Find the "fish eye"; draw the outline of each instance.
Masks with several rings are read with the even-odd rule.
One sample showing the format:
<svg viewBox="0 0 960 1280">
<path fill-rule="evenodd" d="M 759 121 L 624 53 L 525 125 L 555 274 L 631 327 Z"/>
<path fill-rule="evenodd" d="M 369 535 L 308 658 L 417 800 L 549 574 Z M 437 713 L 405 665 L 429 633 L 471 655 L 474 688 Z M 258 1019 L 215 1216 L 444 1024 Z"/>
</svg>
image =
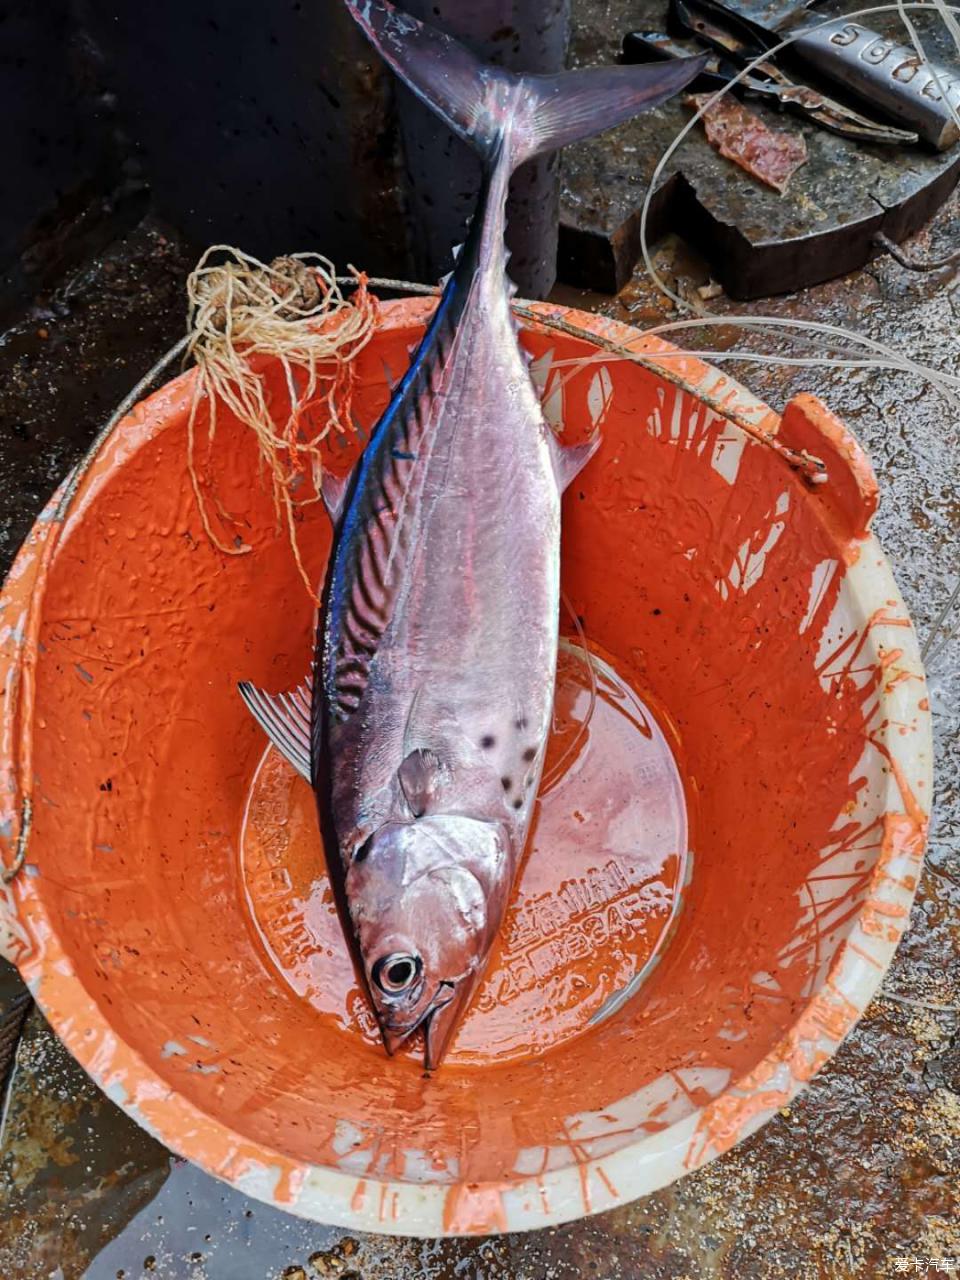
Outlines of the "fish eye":
<svg viewBox="0 0 960 1280">
<path fill-rule="evenodd" d="M 398 995 L 410 989 L 419 977 L 422 970 L 422 962 L 419 956 L 402 953 L 393 953 L 378 960 L 373 969 L 373 980 L 377 987 L 386 995 Z"/>
</svg>

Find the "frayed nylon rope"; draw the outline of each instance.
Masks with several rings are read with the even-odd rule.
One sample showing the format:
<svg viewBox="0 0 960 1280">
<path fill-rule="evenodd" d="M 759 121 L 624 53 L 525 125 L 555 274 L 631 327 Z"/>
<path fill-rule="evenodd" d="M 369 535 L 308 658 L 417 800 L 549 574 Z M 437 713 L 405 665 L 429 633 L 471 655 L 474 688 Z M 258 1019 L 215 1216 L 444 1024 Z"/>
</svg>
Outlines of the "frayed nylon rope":
<svg viewBox="0 0 960 1280">
<path fill-rule="evenodd" d="M 255 435 L 271 487 L 278 525 L 285 524 L 300 576 L 315 604 L 320 602 L 302 560 L 297 533 L 296 511 L 319 500 L 322 468 L 320 444 L 331 431 L 344 432 L 349 424 L 355 377 L 354 359 L 372 338 L 378 323 L 378 301 L 369 291 L 365 274 L 354 271 L 348 279 L 354 291 L 349 301 L 344 298 L 331 263 L 320 254 L 299 253 L 267 264 L 228 245 L 208 248 L 187 281 L 189 340 L 186 353 L 196 362 L 197 374 L 187 425 L 189 476 L 204 529 L 209 539 L 225 554 L 244 554 L 251 549 L 238 534 L 228 543 L 214 530 L 197 462 L 197 423 L 201 404 L 206 411 L 208 457 L 216 438 L 218 406 L 224 406 Z M 282 389 L 272 388 L 264 376 L 267 362 L 279 361 L 282 374 Z M 210 490 L 222 525 L 238 525 Z M 227 261 L 214 264 L 209 261 L 214 254 L 230 254 Z"/>
</svg>

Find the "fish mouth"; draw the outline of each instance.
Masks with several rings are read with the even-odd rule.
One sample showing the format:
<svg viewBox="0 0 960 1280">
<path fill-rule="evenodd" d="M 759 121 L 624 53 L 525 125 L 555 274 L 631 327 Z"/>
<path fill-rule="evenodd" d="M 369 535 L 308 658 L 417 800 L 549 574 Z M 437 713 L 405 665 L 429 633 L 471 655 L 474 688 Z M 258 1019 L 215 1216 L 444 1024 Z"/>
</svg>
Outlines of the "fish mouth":
<svg viewBox="0 0 960 1280">
<path fill-rule="evenodd" d="M 462 998 L 456 998 L 458 993 L 452 991 L 449 999 L 431 1009 L 423 1024 L 424 1050 L 424 1069 L 428 1072 L 434 1071 L 440 1064 L 453 1037 L 459 1021 L 458 1015 L 462 1002 Z"/>
<path fill-rule="evenodd" d="M 456 1020 L 447 1013 L 451 1005 L 458 1004 L 456 983 L 449 980 L 442 980 L 431 1002 L 420 1016 L 406 1028 L 392 1028 L 381 1024 L 381 1033 L 387 1053 L 392 1056 L 416 1031 L 422 1029 L 424 1036 L 424 1066 L 427 1071 L 432 1071 L 439 1065 L 450 1039 Z"/>
</svg>

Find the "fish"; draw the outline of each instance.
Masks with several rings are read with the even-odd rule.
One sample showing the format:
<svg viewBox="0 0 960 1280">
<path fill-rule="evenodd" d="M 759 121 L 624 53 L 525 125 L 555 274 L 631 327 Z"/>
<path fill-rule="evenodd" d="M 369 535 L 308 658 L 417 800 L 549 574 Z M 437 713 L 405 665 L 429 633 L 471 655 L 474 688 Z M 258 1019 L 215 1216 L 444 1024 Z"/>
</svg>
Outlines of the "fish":
<svg viewBox="0 0 960 1280">
<path fill-rule="evenodd" d="M 675 94 L 700 72 L 702 61 L 585 69 L 549 75 L 513 73 L 483 62 L 461 43 L 382 0 L 343 0 L 386 64 L 481 157 L 482 179 L 477 209 L 425 333 L 349 477 L 324 474 L 321 491 L 335 529 L 311 673 L 295 691 L 273 696 L 244 681 L 239 691 L 269 738 L 316 791 L 327 859 L 346 931 L 386 1049 L 391 1056 L 419 1030 L 427 1072 L 438 1068 L 479 985 L 505 913 L 529 833 L 551 724 L 559 638 L 561 497 L 599 446 L 599 435 L 578 446 L 562 446 L 544 417 L 512 313 L 504 210 L 511 173 L 526 160 L 602 131 Z"/>
</svg>

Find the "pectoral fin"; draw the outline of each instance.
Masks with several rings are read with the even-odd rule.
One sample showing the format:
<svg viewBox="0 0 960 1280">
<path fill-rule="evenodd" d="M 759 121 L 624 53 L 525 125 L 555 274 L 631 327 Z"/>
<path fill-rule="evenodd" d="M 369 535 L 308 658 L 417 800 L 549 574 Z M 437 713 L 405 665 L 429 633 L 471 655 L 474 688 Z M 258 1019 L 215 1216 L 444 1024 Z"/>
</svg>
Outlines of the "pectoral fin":
<svg viewBox="0 0 960 1280">
<path fill-rule="evenodd" d="M 431 750 L 424 748 L 418 748 L 407 755 L 398 770 L 398 777 L 405 798 L 414 817 L 419 817 L 428 812 L 439 791 L 443 776 L 443 767 L 439 757 Z"/>
<path fill-rule="evenodd" d="M 238 689 L 246 705 L 271 742 L 302 777 L 311 783 L 311 727 L 312 677 L 308 676 L 301 686 L 291 692 L 273 695 L 264 692 L 249 682 L 239 682 Z"/>
</svg>

